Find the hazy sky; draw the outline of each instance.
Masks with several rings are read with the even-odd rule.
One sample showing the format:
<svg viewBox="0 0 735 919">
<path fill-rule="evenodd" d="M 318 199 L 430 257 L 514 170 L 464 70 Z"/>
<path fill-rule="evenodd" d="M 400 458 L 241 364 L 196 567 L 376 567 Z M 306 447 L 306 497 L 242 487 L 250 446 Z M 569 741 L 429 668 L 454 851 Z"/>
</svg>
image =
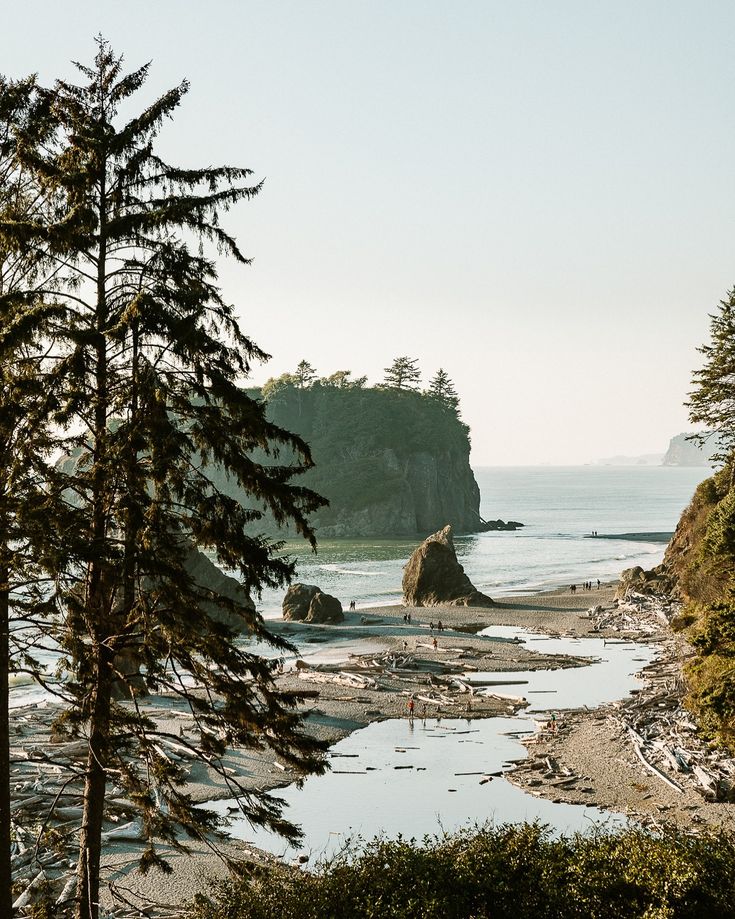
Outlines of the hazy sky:
<svg viewBox="0 0 735 919">
<path fill-rule="evenodd" d="M 274 357 L 253 380 L 283 373 L 305 357 L 324 375 L 346 367 L 376 383 L 395 355 L 417 356 L 427 379 L 441 365 L 455 381 L 472 434 L 474 464 L 577 463 L 612 454 L 664 451 L 670 436 L 688 427 L 683 403 L 708 330 L 707 315 L 735 281 L 735 54 L 735 3 L 664 0 L 461 0 L 453 4 L 431 0 L 255 2 L 244 0 L 3 3 L 0 71 L 16 77 L 36 70 L 43 80 L 72 75 L 69 59 L 88 61 L 94 54 L 93 36 L 101 31 L 132 67 L 154 60 L 141 104 L 187 76 L 192 90 L 161 138 L 164 154 L 183 165 L 231 163 L 248 166 L 267 181 L 260 198 L 228 215 L 227 222 L 254 261 L 252 267 L 222 266 L 222 282 L 248 333 Z"/>
</svg>

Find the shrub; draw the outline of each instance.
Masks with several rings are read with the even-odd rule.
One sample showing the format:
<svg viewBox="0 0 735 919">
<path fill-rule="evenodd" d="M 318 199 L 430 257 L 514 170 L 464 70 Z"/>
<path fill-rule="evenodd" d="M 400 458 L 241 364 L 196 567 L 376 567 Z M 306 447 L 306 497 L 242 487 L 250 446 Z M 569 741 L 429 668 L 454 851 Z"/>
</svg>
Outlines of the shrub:
<svg viewBox="0 0 735 919">
<path fill-rule="evenodd" d="M 724 833 L 693 837 L 674 831 L 658 836 L 636 828 L 615 834 L 599 833 L 552 839 L 547 828 L 534 824 L 497 827 L 483 827 L 422 841 L 380 838 L 347 851 L 309 873 L 281 866 L 252 868 L 248 876 L 221 883 L 211 897 L 199 896 L 187 919 L 281 919 L 293 916 L 302 919 L 562 919 L 730 919 L 735 901 L 735 841 Z"/>
</svg>

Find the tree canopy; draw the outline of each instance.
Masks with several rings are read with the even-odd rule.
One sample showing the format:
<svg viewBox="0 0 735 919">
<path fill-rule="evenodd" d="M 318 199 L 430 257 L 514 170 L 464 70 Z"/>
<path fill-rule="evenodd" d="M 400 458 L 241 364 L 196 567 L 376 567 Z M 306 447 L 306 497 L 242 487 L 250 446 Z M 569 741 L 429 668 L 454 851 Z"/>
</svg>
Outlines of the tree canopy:
<svg viewBox="0 0 735 919">
<path fill-rule="evenodd" d="M 432 397 L 453 410 L 458 412 L 459 399 L 454 385 L 449 376 L 443 368 L 440 368 L 430 382 L 427 392 Z"/>
<path fill-rule="evenodd" d="M 713 436 L 717 438 L 718 448 L 713 458 L 716 462 L 725 463 L 735 450 L 735 288 L 720 303 L 717 311 L 710 316 L 710 342 L 697 349 L 704 357 L 704 365 L 693 373 L 694 390 L 690 393 L 689 410 L 691 423 L 706 426 L 706 433 L 696 434 L 691 438 L 703 442 Z"/>
<path fill-rule="evenodd" d="M 421 373 L 418 367 L 418 359 L 405 356 L 396 357 L 389 367 L 385 368 L 384 385 L 397 389 L 410 390 L 414 390 L 418 389 L 421 377 Z"/>
</svg>

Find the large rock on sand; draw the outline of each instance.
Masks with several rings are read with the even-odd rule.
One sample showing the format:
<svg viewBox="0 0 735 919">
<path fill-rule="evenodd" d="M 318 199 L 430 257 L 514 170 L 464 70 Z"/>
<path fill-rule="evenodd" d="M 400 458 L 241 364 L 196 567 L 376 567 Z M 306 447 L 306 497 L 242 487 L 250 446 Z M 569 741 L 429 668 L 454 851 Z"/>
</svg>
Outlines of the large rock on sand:
<svg viewBox="0 0 735 919">
<path fill-rule="evenodd" d="M 341 623 L 344 619 L 342 604 L 338 599 L 321 591 L 317 586 L 297 583 L 290 586 L 284 598 L 282 606 L 284 620 L 293 621 L 299 621 L 316 624 L 333 623 Z"/>
<path fill-rule="evenodd" d="M 444 528 L 426 539 L 413 553 L 405 567 L 402 584 L 404 597 L 403 601 L 406 606 L 425 606 L 448 605 L 489 607 L 495 604 L 490 597 L 476 590 L 458 561 L 453 542 L 451 525 Z"/>
<path fill-rule="evenodd" d="M 621 574 L 615 594 L 615 599 L 624 600 L 631 593 L 665 596 L 671 592 L 672 584 L 664 569 L 663 564 L 647 571 L 638 566 L 624 570 Z"/>
</svg>

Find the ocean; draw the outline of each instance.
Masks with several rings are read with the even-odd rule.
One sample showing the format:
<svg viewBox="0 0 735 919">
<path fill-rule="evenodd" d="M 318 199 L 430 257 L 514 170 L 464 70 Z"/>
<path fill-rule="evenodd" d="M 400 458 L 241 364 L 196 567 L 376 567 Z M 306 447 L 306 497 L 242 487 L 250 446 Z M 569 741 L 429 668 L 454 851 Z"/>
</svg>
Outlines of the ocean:
<svg viewBox="0 0 735 919">
<path fill-rule="evenodd" d="M 476 588 L 494 597 L 533 592 L 591 580 L 609 581 L 617 578 L 622 570 L 638 564 L 647 569 L 661 562 L 667 539 L 700 482 L 712 473 L 707 468 L 635 466 L 629 467 L 586 466 L 578 467 L 478 467 L 473 469 L 481 491 L 481 515 L 486 519 L 517 520 L 525 526 L 514 532 L 492 532 L 455 538 L 458 557 Z M 316 555 L 297 542 L 289 542 L 285 550 L 297 560 L 296 580 L 319 586 L 322 590 L 338 597 L 345 606 L 354 599 L 359 607 L 400 603 L 402 569 L 419 540 L 359 539 L 320 541 Z M 259 605 L 267 619 L 279 616 L 283 591 L 266 591 Z M 590 538 L 594 531 L 601 537 L 619 538 Z"/>
<path fill-rule="evenodd" d="M 638 564 L 647 569 L 661 562 L 667 540 L 662 535 L 673 531 L 684 507 L 688 504 L 698 483 L 711 474 L 707 468 L 586 466 L 582 467 L 479 467 L 474 470 L 481 492 L 481 515 L 486 519 L 510 519 L 525 523 L 523 528 L 514 532 L 492 532 L 455 538 L 458 556 L 474 586 L 493 597 L 534 592 L 599 578 L 603 581 L 616 579 L 623 569 Z M 284 550 L 297 561 L 296 580 L 312 584 L 339 598 L 345 607 L 353 598 L 360 607 L 401 603 L 402 568 L 420 540 L 363 539 L 320 541 L 316 555 L 301 542 L 289 541 Z M 43 699 L 46 693 L 23 675 L 13 676 L 12 706 L 18 706 Z M 257 605 L 267 619 L 280 618 L 284 590 L 265 590 Z M 654 539 L 632 539 L 631 534 L 660 534 Z M 601 536 L 627 534 L 620 538 L 589 538 L 594 530 Z M 52 667 L 54 656 L 44 652 L 39 656 Z"/>
</svg>

